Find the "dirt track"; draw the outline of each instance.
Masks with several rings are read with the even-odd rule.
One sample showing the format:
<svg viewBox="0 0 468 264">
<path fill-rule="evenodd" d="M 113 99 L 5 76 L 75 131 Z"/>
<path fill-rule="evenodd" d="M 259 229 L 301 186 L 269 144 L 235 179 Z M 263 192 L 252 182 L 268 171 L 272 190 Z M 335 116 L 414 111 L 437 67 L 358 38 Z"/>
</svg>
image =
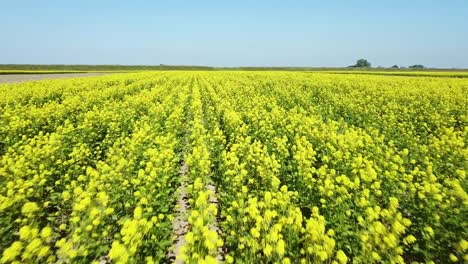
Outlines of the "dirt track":
<svg viewBox="0 0 468 264">
<path fill-rule="evenodd" d="M 15 83 L 29 81 L 33 81 L 51 79 L 75 78 L 78 77 L 99 76 L 101 75 L 110 74 L 108 73 L 66 73 L 62 74 L 16 74 L 0 75 L 0 83 Z"/>
</svg>

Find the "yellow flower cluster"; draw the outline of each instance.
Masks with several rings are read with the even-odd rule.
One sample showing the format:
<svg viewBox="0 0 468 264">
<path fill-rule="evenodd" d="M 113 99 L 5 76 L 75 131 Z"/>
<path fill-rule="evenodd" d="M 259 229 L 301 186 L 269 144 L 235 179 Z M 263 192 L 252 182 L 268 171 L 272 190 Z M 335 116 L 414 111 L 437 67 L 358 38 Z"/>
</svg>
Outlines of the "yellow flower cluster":
<svg viewBox="0 0 468 264">
<path fill-rule="evenodd" d="M 155 77 L 148 74 L 141 74 L 133 78 L 111 77 L 93 80 L 58 81 L 35 92 L 17 93 L 16 101 L 11 97 L 1 97 L 14 100 L 1 105 L 6 114 L 2 119 L 2 136 L 7 147 L 0 160 L 0 177 L 7 180 L 5 187 L 0 188 L 0 207 L 2 211 L 2 222 L 0 247 L 7 249 L 2 254 L 2 262 L 101 262 L 105 257 L 117 262 L 161 261 L 171 244 L 172 206 L 175 196 L 174 191 L 178 183 L 178 161 L 177 152 L 181 144 L 177 137 L 182 129 L 183 112 L 170 109 L 188 100 L 186 96 L 175 91 L 167 93 L 169 83 L 164 81 L 164 76 Z M 24 89 L 28 84 L 20 84 L 17 91 Z M 19 128 L 17 120 L 26 120 Z M 6 225 L 7 218 L 16 220 Z"/>
<path fill-rule="evenodd" d="M 381 76 L 289 73 L 253 73 L 245 79 L 242 73 L 227 73 L 219 76 L 211 75 L 205 91 L 206 100 L 212 105 L 206 108 L 206 120 L 212 120 L 208 125 L 213 136 L 222 131 L 224 139 L 216 142 L 224 145 L 225 151 L 218 151 L 217 158 L 222 176 L 217 178 L 226 208 L 220 208 L 225 219 L 223 226 L 228 253 L 226 260 L 246 262 L 256 259 L 271 258 L 274 254 L 274 245 L 254 243 L 276 233 L 269 230 L 265 233 L 258 223 L 266 216 L 270 217 L 270 213 L 259 209 L 265 192 L 274 193 L 279 186 L 287 185 L 296 197 L 287 202 L 291 208 L 298 207 L 304 218 L 301 230 L 294 230 L 285 240 L 289 257 L 304 262 L 316 261 L 347 262 L 350 258 L 365 262 L 402 262 L 406 258 L 421 262 L 432 261 L 445 261 L 451 254 L 459 259 L 463 258 L 456 249 L 459 238 L 465 231 L 464 227 L 467 199 L 464 187 L 467 157 L 466 144 L 468 129 L 462 125 L 468 120 L 461 107 L 467 103 L 464 88 L 468 83 L 466 79 L 430 78 L 389 78 Z M 321 228 L 329 239 L 317 240 L 312 247 L 305 247 L 304 239 L 307 223 Z M 310 208 L 317 208 L 320 217 L 315 216 Z"/>
<path fill-rule="evenodd" d="M 180 185 L 185 186 L 189 201 L 186 215 L 179 215 L 189 222 L 184 245 L 178 258 L 188 263 L 340 263 L 459 263 L 468 262 L 467 221 L 467 167 L 468 117 L 466 113 L 468 80 L 464 73 L 446 73 L 320 72 L 146 72 L 112 75 L 93 78 L 31 82 L 0 86 L 0 259 L 0 263 L 104 263 L 165 263 L 174 243 L 173 222 Z M 179 173 L 185 165 L 188 169 L 184 176 Z"/>
</svg>

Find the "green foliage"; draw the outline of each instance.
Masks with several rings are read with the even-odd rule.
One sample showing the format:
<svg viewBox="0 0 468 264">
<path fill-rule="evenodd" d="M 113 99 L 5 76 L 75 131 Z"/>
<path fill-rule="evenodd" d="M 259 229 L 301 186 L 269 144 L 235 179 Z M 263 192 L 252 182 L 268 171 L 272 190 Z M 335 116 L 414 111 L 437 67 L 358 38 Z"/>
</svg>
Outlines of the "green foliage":
<svg viewBox="0 0 468 264">
<path fill-rule="evenodd" d="M 365 59 L 359 59 L 354 66 L 354 67 L 363 68 L 369 68 L 371 67 L 371 63 Z"/>
<path fill-rule="evenodd" d="M 422 69 L 426 68 L 422 65 L 418 64 L 414 65 L 412 65 L 407 68 L 416 69 Z"/>
</svg>

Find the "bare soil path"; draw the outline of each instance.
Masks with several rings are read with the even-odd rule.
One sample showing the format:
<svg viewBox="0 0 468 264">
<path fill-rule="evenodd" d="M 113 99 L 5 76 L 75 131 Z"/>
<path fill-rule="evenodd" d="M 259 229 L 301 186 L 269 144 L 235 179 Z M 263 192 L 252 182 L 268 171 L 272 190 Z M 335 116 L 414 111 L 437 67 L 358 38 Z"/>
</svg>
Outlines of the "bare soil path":
<svg viewBox="0 0 468 264">
<path fill-rule="evenodd" d="M 0 83 L 16 83 L 20 82 L 33 81 L 50 79 L 54 79 L 75 78 L 80 77 L 99 76 L 101 75 L 112 74 L 110 73 L 59 73 L 57 74 L 12 74 L 0 75 Z"/>
<path fill-rule="evenodd" d="M 185 236 L 188 230 L 189 224 L 187 218 L 188 217 L 187 212 L 189 206 L 188 203 L 188 199 L 186 190 L 187 186 L 187 180 L 186 176 L 188 168 L 184 158 L 180 173 L 182 180 L 181 185 L 179 190 L 180 192 L 179 196 L 178 201 L 177 215 L 173 222 L 173 232 L 176 236 L 175 244 L 173 250 L 169 252 L 167 256 L 170 261 L 177 264 L 181 264 L 184 262 L 176 257 L 180 254 L 181 249 L 185 244 Z"/>
</svg>

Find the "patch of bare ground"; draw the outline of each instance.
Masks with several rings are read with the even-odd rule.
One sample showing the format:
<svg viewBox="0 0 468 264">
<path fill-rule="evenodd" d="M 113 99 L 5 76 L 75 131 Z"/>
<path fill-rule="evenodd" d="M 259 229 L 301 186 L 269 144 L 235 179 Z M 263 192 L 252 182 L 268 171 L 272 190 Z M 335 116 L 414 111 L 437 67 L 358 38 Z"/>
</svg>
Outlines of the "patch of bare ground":
<svg viewBox="0 0 468 264">
<path fill-rule="evenodd" d="M 171 262 L 180 264 L 184 262 L 176 258 L 179 254 L 182 247 L 185 243 L 185 236 L 188 230 L 187 211 L 189 206 L 188 203 L 188 198 L 186 190 L 187 188 L 187 173 L 188 167 L 184 159 L 180 170 L 181 180 L 181 185 L 179 188 L 179 197 L 177 203 L 177 215 L 173 221 L 173 234 L 176 236 L 175 243 L 172 250 L 168 253 L 167 257 Z"/>
<path fill-rule="evenodd" d="M 53 79 L 57 79 L 74 78 L 83 77 L 98 76 L 110 74 L 111 73 L 59 73 L 55 74 L 10 74 L 0 75 L 0 83 L 15 83 L 31 81 L 35 81 Z"/>
<path fill-rule="evenodd" d="M 212 195 L 210 196 L 209 203 L 214 204 L 215 204 L 219 212 L 217 194 L 217 189 L 214 183 L 209 182 L 206 186 L 206 189 L 211 191 Z M 219 227 L 218 220 L 218 216 L 216 216 L 216 221 L 210 227 L 210 229 L 215 230 L 221 238 L 221 230 Z M 218 254 L 216 257 L 218 263 L 222 262 L 224 258 L 224 254 L 223 249 L 222 247 L 218 247 Z"/>
</svg>

